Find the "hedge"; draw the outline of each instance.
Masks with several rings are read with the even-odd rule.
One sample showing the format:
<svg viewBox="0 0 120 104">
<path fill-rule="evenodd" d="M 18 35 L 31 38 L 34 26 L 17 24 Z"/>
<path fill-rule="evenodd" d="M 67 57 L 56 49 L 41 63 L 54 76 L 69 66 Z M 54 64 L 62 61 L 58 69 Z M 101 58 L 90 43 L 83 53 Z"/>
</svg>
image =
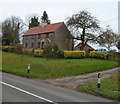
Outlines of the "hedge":
<svg viewBox="0 0 120 104">
<path fill-rule="evenodd" d="M 34 55 L 36 57 L 43 57 L 44 55 L 44 50 L 39 50 L 27 49 L 23 49 L 22 46 L 2 46 L 2 50 L 8 52 L 13 52 L 21 54 L 21 53 L 30 55 Z M 87 57 L 86 54 L 86 52 L 84 51 L 59 51 L 61 50 L 57 51 L 57 54 L 59 58 L 82 58 Z M 106 59 L 108 55 L 105 53 L 100 52 L 90 51 L 89 56 L 91 58 L 95 58 Z M 54 56 L 54 53 L 53 54 Z"/>
<path fill-rule="evenodd" d="M 34 54 L 34 50 L 32 49 L 23 49 L 23 54 L 32 55 Z"/>
<path fill-rule="evenodd" d="M 92 58 L 98 58 L 105 59 L 107 54 L 106 53 L 98 52 L 90 51 L 89 57 L 90 56 Z"/>
<path fill-rule="evenodd" d="M 37 57 L 43 57 L 44 53 L 44 51 L 42 50 L 34 50 L 34 56 Z"/>
<path fill-rule="evenodd" d="M 4 51 L 14 53 L 12 52 L 16 53 L 21 54 L 23 53 L 23 49 L 22 45 L 18 45 L 18 44 L 14 46 L 2 46 L 2 51 Z"/>
<path fill-rule="evenodd" d="M 86 55 L 85 51 L 64 51 L 64 57 L 67 58 L 82 58 L 86 56 Z"/>
<path fill-rule="evenodd" d="M 2 51 L 11 52 L 15 52 L 15 46 L 2 46 Z"/>
</svg>

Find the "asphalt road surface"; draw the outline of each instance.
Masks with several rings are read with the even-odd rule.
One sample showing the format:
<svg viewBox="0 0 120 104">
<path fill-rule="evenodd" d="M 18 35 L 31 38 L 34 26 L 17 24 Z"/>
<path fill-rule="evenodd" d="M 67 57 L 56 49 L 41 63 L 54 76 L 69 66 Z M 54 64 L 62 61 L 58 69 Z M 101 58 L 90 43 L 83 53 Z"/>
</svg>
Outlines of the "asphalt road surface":
<svg viewBox="0 0 120 104">
<path fill-rule="evenodd" d="M 4 73 L 0 74 L 1 75 L 2 75 L 2 81 L 0 81 L 0 84 L 2 84 L 2 102 L 39 102 L 39 104 L 43 102 L 51 104 L 60 104 L 61 102 L 65 102 L 65 104 L 67 104 L 69 102 L 73 102 L 73 104 L 80 102 L 113 102 L 113 101 L 103 98 L 102 98 L 95 96 L 83 93 L 78 92 L 63 88 L 51 85 L 41 82 L 36 81 L 32 79 L 29 79 L 17 76 L 10 74 Z"/>
</svg>

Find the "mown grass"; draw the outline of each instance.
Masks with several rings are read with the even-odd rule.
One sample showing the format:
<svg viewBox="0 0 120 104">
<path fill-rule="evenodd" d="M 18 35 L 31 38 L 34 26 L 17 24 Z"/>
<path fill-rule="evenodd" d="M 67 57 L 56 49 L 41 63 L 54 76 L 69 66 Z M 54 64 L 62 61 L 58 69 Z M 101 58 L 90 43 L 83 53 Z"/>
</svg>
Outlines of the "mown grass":
<svg viewBox="0 0 120 104">
<path fill-rule="evenodd" d="M 59 77 L 70 76 L 83 74 L 93 72 L 105 70 L 113 68 L 118 66 L 118 63 L 114 61 L 105 60 L 95 59 L 50 59 L 48 60 L 44 58 L 37 58 L 30 56 L 23 55 L 17 54 L 12 53 L 2 52 L 2 71 L 6 72 L 15 73 L 15 74 L 29 77 L 38 78 L 52 78 Z M 27 73 L 27 64 L 31 63 L 31 69 L 30 73 Z"/>
<path fill-rule="evenodd" d="M 81 91 L 82 91 L 96 95 L 98 95 L 108 98 L 116 100 L 119 100 L 120 102 L 120 85 L 119 87 L 120 83 L 120 79 L 119 81 L 120 76 L 120 72 L 118 73 L 113 75 L 112 77 L 101 80 L 101 87 L 99 88 L 97 88 L 97 82 L 91 83 L 83 86 L 79 88 L 80 90 Z"/>
</svg>

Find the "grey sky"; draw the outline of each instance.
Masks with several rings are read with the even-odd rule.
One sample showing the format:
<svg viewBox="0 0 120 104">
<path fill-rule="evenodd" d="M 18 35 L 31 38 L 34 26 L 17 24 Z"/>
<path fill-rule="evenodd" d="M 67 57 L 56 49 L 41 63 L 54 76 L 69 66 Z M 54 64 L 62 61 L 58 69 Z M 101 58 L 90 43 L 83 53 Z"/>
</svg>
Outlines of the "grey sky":
<svg viewBox="0 0 120 104">
<path fill-rule="evenodd" d="M 120 35 L 120 2 L 119 0 L 118 7 L 118 32 Z M 118 50 L 119 51 L 120 53 L 120 50 Z"/>
<path fill-rule="evenodd" d="M 44 10 L 47 11 L 49 18 L 50 19 L 52 23 L 64 21 L 67 17 L 72 15 L 73 14 L 77 13 L 77 12 L 85 9 L 92 13 L 93 16 L 97 17 L 98 20 L 100 20 L 100 23 L 102 27 L 104 27 L 108 25 L 116 32 L 118 32 L 118 4 L 117 0 L 107 0 L 101 1 L 103 0 L 98 0 L 98 2 L 96 2 L 93 0 L 83 0 L 86 2 L 84 2 L 80 0 L 1 0 L 0 6 L 1 8 L 0 22 L 1 22 L 8 17 L 13 16 L 11 15 L 20 16 L 24 21 L 26 17 L 33 14 L 37 14 L 38 16 L 42 16 L 42 14 Z"/>
<path fill-rule="evenodd" d="M 26 17 L 27 17 L 33 14 L 36 14 L 41 17 L 43 13 L 43 11 L 47 11 L 49 18 L 50 19 L 52 23 L 60 22 L 64 21 L 65 23 L 65 19 L 73 14 L 78 13 L 78 11 L 85 10 L 83 9 L 87 10 L 100 21 L 100 26 L 104 28 L 108 25 L 112 28 L 114 32 L 118 33 L 118 1 L 120 0 L 0 0 L 0 23 L 8 17 L 14 16 L 18 16 L 25 21 Z"/>
</svg>

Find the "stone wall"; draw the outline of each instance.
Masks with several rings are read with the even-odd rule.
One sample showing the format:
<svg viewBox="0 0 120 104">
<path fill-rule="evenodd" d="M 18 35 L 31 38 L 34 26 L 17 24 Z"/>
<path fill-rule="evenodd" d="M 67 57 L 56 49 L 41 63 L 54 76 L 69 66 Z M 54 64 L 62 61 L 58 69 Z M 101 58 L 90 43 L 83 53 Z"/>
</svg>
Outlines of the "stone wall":
<svg viewBox="0 0 120 104">
<path fill-rule="evenodd" d="M 72 50 L 72 39 L 70 39 L 71 37 L 71 35 L 67 28 L 65 24 L 64 24 L 58 28 L 55 32 L 55 42 L 59 47 L 60 50 Z"/>
</svg>

